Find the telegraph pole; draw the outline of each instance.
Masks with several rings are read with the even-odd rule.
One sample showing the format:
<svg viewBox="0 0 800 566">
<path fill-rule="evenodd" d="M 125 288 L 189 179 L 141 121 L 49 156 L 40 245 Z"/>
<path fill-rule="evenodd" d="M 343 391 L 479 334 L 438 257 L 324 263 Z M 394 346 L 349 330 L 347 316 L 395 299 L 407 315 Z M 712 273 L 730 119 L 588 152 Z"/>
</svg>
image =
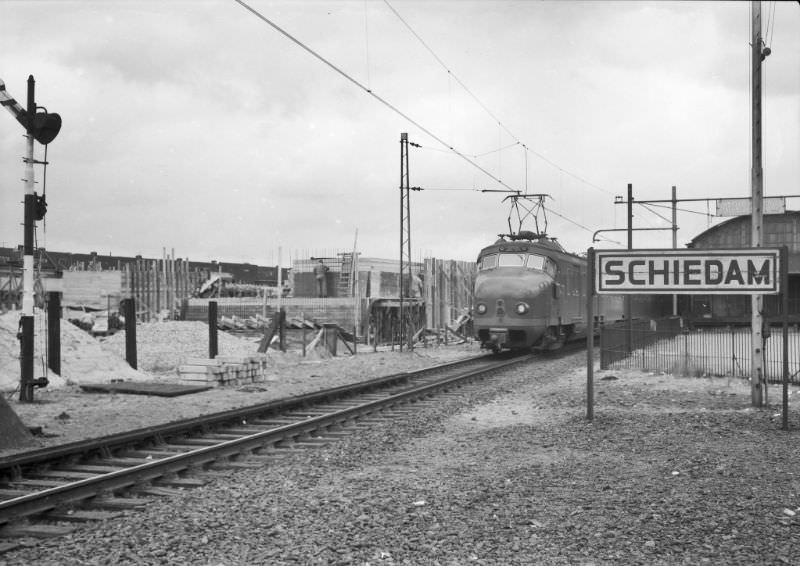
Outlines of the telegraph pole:
<svg viewBox="0 0 800 566">
<path fill-rule="evenodd" d="M 769 49 L 764 49 L 761 34 L 761 0 L 755 0 L 751 2 L 752 18 L 752 95 L 752 160 L 751 183 L 752 194 L 751 211 L 751 247 L 758 248 L 762 246 L 763 208 L 762 132 L 762 122 L 761 118 L 762 106 L 761 61 L 770 53 Z M 763 336 L 763 294 L 752 294 L 751 301 L 751 396 L 752 405 L 758 407 L 763 406 L 766 395 L 766 386 L 764 373 Z"/>
</svg>

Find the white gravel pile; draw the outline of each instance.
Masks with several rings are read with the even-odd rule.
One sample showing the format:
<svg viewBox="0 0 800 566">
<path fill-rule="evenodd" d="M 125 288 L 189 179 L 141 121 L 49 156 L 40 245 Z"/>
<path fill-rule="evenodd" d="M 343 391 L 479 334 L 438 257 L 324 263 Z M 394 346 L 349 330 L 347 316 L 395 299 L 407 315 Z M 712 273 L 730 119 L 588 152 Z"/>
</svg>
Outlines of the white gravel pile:
<svg viewBox="0 0 800 566">
<path fill-rule="evenodd" d="M 215 566 L 344 564 L 361 565 L 595 565 L 796 564 L 800 551 L 800 454 L 796 449 L 799 423 L 792 391 L 793 432 L 780 431 L 774 411 L 749 408 L 749 387 L 739 382 L 626 373 L 598 373 L 596 418 L 592 424 L 585 421 L 583 353 L 560 360 L 545 360 L 510 371 L 470 392 L 449 396 L 404 419 L 398 428 L 382 423 L 320 449 L 288 454 L 258 470 L 233 471 L 183 495 L 157 500 L 142 511 L 131 511 L 118 518 L 79 527 L 75 534 L 1 556 L 6 564 L 68 565 L 89 564 L 154 564 Z"/>
<path fill-rule="evenodd" d="M 151 380 L 152 376 L 145 372 L 133 370 L 125 360 L 124 346 L 121 355 L 106 348 L 94 337 L 66 320 L 62 320 L 60 326 L 61 354 L 61 373 L 57 374 L 48 369 L 46 358 L 48 349 L 46 317 L 38 311 L 34 318 L 34 377 L 47 377 L 50 382 L 50 388 L 61 388 L 68 384 L 106 383 L 114 379 L 129 381 L 142 381 Z M 19 311 L 10 311 L 0 316 L 0 391 L 13 391 L 18 387 L 21 373 L 20 366 L 20 342 L 17 337 L 20 315 Z"/>
<path fill-rule="evenodd" d="M 165 321 L 142 323 L 138 324 L 136 330 L 137 354 L 137 364 L 140 369 L 154 374 L 173 375 L 176 367 L 184 363 L 188 357 L 207 358 L 209 353 L 208 324 L 198 321 Z M 250 338 L 241 338 L 219 330 L 217 334 L 218 354 L 226 356 L 250 356 L 257 352 L 259 340 Z M 125 332 L 120 332 L 99 340 L 108 349 L 124 359 L 125 355 Z"/>
</svg>

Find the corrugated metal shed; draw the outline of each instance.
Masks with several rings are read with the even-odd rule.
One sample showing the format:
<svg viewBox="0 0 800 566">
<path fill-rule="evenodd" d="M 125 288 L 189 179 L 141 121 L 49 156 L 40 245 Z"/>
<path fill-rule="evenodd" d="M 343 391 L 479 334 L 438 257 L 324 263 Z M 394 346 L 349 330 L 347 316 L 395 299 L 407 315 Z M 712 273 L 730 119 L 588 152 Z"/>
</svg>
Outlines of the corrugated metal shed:
<svg viewBox="0 0 800 566">
<path fill-rule="evenodd" d="M 763 216 L 763 234 L 762 247 L 779 247 L 784 245 L 788 246 L 789 256 L 789 273 L 800 273 L 800 211 L 788 211 L 784 214 L 769 214 Z M 702 249 L 723 248 L 745 248 L 751 246 L 751 218 L 748 214 L 732 218 L 708 229 L 691 240 L 689 246 Z"/>
</svg>

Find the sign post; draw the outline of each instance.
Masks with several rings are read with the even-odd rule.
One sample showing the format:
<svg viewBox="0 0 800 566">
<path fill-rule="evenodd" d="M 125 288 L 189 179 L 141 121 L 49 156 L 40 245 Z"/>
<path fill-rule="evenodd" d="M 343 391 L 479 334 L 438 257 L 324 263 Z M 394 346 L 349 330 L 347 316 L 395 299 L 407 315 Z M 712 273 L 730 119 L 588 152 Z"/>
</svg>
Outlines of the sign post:
<svg viewBox="0 0 800 566">
<path fill-rule="evenodd" d="M 595 289 L 594 284 L 595 252 L 594 248 L 589 248 L 587 255 L 587 303 L 586 307 L 587 319 L 587 326 L 589 330 L 587 334 L 587 420 L 592 422 L 594 414 L 593 406 L 594 404 L 594 356 L 593 352 L 594 348 L 594 303 Z"/>
<path fill-rule="evenodd" d="M 593 359 L 591 350 L 594 344 L 593 325 L 593 295 L 676 294 L 689 294 L 693 293 L 755 296 L 782 293 L 783 351 L 783 427 L 788 430 L 788 252 L 786 246 L 779 248 L 703 249 L 596 250 L 591 247 L 587 253 L 587 326 L 591 325 L 587 341 L 590 351 L 587 355 L 587 419 L 593 419 Z M 760 382 L 763 376 L 751 374 L 751 383 Z"/>
</svg>

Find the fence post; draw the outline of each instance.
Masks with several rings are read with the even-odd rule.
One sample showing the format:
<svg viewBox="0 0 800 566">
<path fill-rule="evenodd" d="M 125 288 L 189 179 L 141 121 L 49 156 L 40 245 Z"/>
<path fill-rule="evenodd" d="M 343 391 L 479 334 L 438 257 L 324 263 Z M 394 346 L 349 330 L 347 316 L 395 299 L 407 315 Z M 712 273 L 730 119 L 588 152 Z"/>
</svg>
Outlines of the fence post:
<svg viewBox="0 0 800 566">
<path fill-rule="evenodd" d="M 60 337 L 61 305 L 61 292 L 51 291 L 47 293 L 48 298 L 47 303 L 48 352 L 48 368 L 60 376 L 61 370 L 61 358 L 60 354 L 61 350 Z"/>
<path fill-rule="evenodd" d="M 210 301 L 208 304 L 208 317 L 209 339 L 209 358 L 214 359 L 218 353 L 218 342 L 217 311 L 217 301 Z"/>
<path fill-rule="evenodd" d="M 123 315 L 125 319 L 125 336 L 126 360 L 132 369 L 138 369 L 137 364 L 137 351 L 136 328 L 137 319 L 136 314 L 135 299 L 131 297 L 123 300 Z"/>
<path fill-rule="evenodd" d="M 286 352 L 285 341 L 285 328 L 286 312 L 284 307 L 279 308 L 278 316 L 279 324 L 278 328 L 279 342 L 279 348 L 281 352 Z"/>
<path fill-rule="evenodd" d="M 788 357 L 789 353 L 788 342 L 788 329 L 789 305 L 788 298 L 789 294 L 788 259 L 788 248 L 785 244 L 780 251 L 780 287 L 782 295 L 781 297 L 782 331 L 782 406 L 782 429 L 789 431 L 788 414 L 788 396 L 789 366 Z"/>
<path fill-rule="evenodd" d="M 605 354 L 605 343 L 606 341 L 604 325 L 600 324 L 599 327 L 599 337 L 600 359 L 600 370 L 607 369 L 607 362 Z"/>
<path fill-rule="evenodd" d="M 689 376 L 690 372 L 689 371 L 689 366 L 688 343 L 688 333 L 684 333 L 684 366 L 685 376 Z"/>
</svg>

